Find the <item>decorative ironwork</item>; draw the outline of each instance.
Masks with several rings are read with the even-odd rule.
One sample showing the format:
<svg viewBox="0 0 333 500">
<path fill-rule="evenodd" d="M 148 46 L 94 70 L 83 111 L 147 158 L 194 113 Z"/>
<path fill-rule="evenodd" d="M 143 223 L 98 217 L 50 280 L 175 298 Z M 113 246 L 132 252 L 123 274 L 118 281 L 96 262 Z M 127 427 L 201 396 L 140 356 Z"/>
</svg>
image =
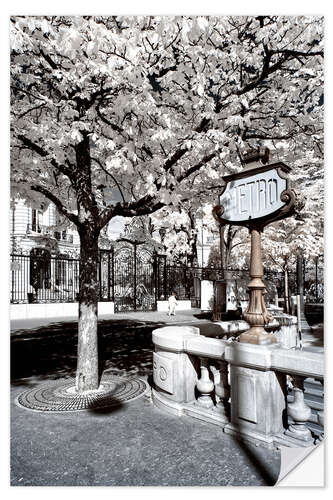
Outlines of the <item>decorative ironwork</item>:
<svg viewBox="0 0 333 500">
<path fill-rule="evenodd" d="M 99 301 L 115 301 L 115 312 L 142 310 L 154 310 L 157 306 L 157 301 L 168 299 L 172 292 L 176 292 L 178 300 L 191 300 L 192 307 L 200 307 L 201 280 L 217 281 L 222 279 L 222 270 L 218 268 L 206 268 L 177 265 L 167 261 L 166 256 L 159 254 L 143 243 L 135 245 L 126 241 L 120 241 L 111 250 L 101 250 L 98 265 Z M 11 303 L 28 303 L 71 302 L 76 301 L 79 290 L 79 260 L 64 255 L 52 256 L 44 249 L 27 255 L 21 254 L 11 254 Z M 284 273 L 265 269 L 263 279 L 270 301 L 274 302 L 276 291 L 281 298 L 284 294 Z M 235 281 L 236 301 L 247 300 L 248 296 L 245 291 L 248 279 L 248 270 L 225 270 L 225 277 Z M 290 296 L 297 291 L 295 273 L 288 272 Z M 316 271 L 307 264 L 307 284 Z M 317 271 L 317 287 L 321 286 L 323 279 L 323 273 L 321 269 Z"/>
<path fill-rule="evenodd" d="M 146 382 L 138 378 L 124 378 L 105 373 L 102 377 L 99 390 L 89 391 L 85 393 L 77 393 L 75 390 L 75 379 L 71 378 L 62 381 L 56 380 L 22 393 L 17 399 L 17 404 L 23 408 L 36 411 L 53 412 L 76 411 L 91 409 L 105 408 L 122 404 L 138 398 L 144 395 L 148 387 Z"/>
<path fill-rule="evenodd" d="M 49 226 L 38 224 L 35 222 L 31 224 L 27 224 L 26 234 L 30 236 L 49 236 L 50 238 L 54 238 L 58 241 L 66 242 L 69 243 L 73 243 L 74 239 L 72 234 L 69 234 L 66 230 L 60 231 L 56 231 Z"/>
<path fill-rule="evenodd" d="M 156 256 L 154 250 L 146 245 L 144 242 L 122 238 L 116 242 L 111 250 L 101 250 L 99 264 L 100 300 L 105 301 L 114 301 L 115 308 L 115 312 L 156 310 Z"/>
</svg>

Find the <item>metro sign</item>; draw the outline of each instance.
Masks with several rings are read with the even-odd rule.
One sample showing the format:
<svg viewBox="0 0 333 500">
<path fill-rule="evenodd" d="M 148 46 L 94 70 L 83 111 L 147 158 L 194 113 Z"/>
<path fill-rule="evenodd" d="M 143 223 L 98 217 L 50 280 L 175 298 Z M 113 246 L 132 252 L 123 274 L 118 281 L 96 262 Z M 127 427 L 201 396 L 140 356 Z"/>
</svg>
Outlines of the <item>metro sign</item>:
<svg viewBox="0 0 333 500">
<path fill-rule="evenodd" d="M 255 223 L 267 223 L 284 218 L 290 215 L 295 201 L 295 195 L 289 188 L 288 174 L 292 169 L 281 162 L 277 163 L 244 170 L 236 174 L 223 177 L 225 185 L 219 199 L 219 205 L 213 209 L 214 217 L 220 222 L 225 224 L 244 225 L 252 225 Z"/>
</svg>

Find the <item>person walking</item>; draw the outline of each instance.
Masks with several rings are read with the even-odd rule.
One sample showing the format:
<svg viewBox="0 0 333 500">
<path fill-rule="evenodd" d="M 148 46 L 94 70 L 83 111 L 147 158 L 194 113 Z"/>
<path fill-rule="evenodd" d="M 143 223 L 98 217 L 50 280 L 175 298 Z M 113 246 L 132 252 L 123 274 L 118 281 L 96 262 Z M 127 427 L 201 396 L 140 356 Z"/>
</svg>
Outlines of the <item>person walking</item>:
<svg viewBox="0 0 333 500">
<path fill-rule="evenodd" d="M 174 315 L 175 316 L 176 314 L 175 309 L 178 304 L 176 300 L 176 292 L 172 292 L 168 300 L 168 316 Z"/>
</svg>

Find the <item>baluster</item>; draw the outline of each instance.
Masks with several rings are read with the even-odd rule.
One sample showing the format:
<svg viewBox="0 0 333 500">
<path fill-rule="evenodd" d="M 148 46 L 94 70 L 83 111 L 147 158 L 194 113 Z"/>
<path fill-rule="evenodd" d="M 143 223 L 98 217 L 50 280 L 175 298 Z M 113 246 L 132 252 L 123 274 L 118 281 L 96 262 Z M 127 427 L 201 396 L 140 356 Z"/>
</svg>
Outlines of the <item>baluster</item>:
<svg viewBox="0 0 333 500">
<path fill-rule="evenodd" d="M 230 413 L 230 405 L 229 401 L 230 393 L 230 386 L 228 380 L 228 363 L 224 360 L 219 363 L 220 368 L 214 370 L 214 379 L 216 400 L 217 400 L 216 410 L 221 416 L 225 417 L 226 421 L 229 421 Z"/>
<path fill-rule="evenodd" d="M 293 419 L 294 423 L 290 425 L 288 429 L 285 431 L 285 435 L 301 441 L 305 443 L 313 444 L 313 439 L 312 435 L 310 431 L 305 424 L 311 416 L 311 408 L 305 404 L 304 399 L 304 379 L 299 376 L 293 376 L 293 385 L 294 401 L 288 405 L 288 415 Z"/>
<path fill-rule="evenodd" d="M 210 408 L 214 406 L 212 398 L 210 394 L 214 389 L 214 385 L 213 381 L 211 381 L 209 377 L 208 360 L 200 357 L 200 377 L 197 382 L 196 386 L 198 391 L 199 391 L 200 395 L 197 400 L 198 404 L 206 408 Z"/>
<path fill-rule="evenodd" d="M 323 429 L 323 430 L 319 436 L 318 439 L 319 441 L 323 441 L 324 437 L 324 410 L 321 410 L 317 412 L 318 418 L 318 422 Z M 324 397 L 324 380 L 320 380 L 321 385 L 322 383 L 323 389 L 323 399 Z"/>
</svg>

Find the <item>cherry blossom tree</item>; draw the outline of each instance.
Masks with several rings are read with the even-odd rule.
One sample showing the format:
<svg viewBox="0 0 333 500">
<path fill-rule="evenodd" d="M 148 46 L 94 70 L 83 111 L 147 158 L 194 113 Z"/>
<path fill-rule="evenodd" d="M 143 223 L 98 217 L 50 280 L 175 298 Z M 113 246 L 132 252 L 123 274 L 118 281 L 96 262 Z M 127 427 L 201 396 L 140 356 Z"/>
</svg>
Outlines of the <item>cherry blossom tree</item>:
<svg viewBox="0 0 333 500">
<path fill-rule="evenodd" d="M 312 262 L 314 266 L 315 259 L 323 254 L 324 250 L 323 233 L 324 226 L 323 193 L 323 179 L 316 178 L 311 186 L 308 179 L 303 186 L 302 197 L 303 199 L 301 211 L 294 217 L 271 224 L 264 230 L 262 243 L 263 245 L 263 260 L 267 268 L 282 272 L 284 273 L 284 285 L 285 307 L 288 312 L 289 309 L 289 287 L 288 272 L 296 272 L 296 259 L 299 254 L 308 262 Z"/>
<path fill-rule="evenodd" d="M 130 217 L 151 214 L 166 206 L 171 207 L 192 199 L 194 206 L 216 197 L 221 185 L 220 176 L 240 169 L 239 153 L 261 141 L 276 150 L 282 157 L 300 169 L 306 157 L 309 164 L 322 149 L 322 19 L 318 17 L 248 16 L 232 17 L 160 17 L 19 16 L 11 18 L 11 99 L 12 195 L 19 195 L 32 205 L 43 198 L 54 203 L 59 211 L 75 226 L 80 236 L 80 274 L 77 391 L 98 389 L 97 316 L 98 285 L 97 280 L 98 240 L 101 231 L 114 216 Z"/>
<path fill-rule="evenodd" d="M 200 200 L 187 200 L 179 202 L 177 206 L 168 206 L 155 213 L 151 216 L 155 230 L 161 234 L 161 240 L 164 246 L 167 257 L 174 262 L 184 262 L 191 266 L 197 265 L 197 250 L 198 234 L 200 230 L 198 222 L 203 216 L 202 209 L 200 206 Z M 213 219 L 210 212 L 209 218 Z"/>
</svg>

